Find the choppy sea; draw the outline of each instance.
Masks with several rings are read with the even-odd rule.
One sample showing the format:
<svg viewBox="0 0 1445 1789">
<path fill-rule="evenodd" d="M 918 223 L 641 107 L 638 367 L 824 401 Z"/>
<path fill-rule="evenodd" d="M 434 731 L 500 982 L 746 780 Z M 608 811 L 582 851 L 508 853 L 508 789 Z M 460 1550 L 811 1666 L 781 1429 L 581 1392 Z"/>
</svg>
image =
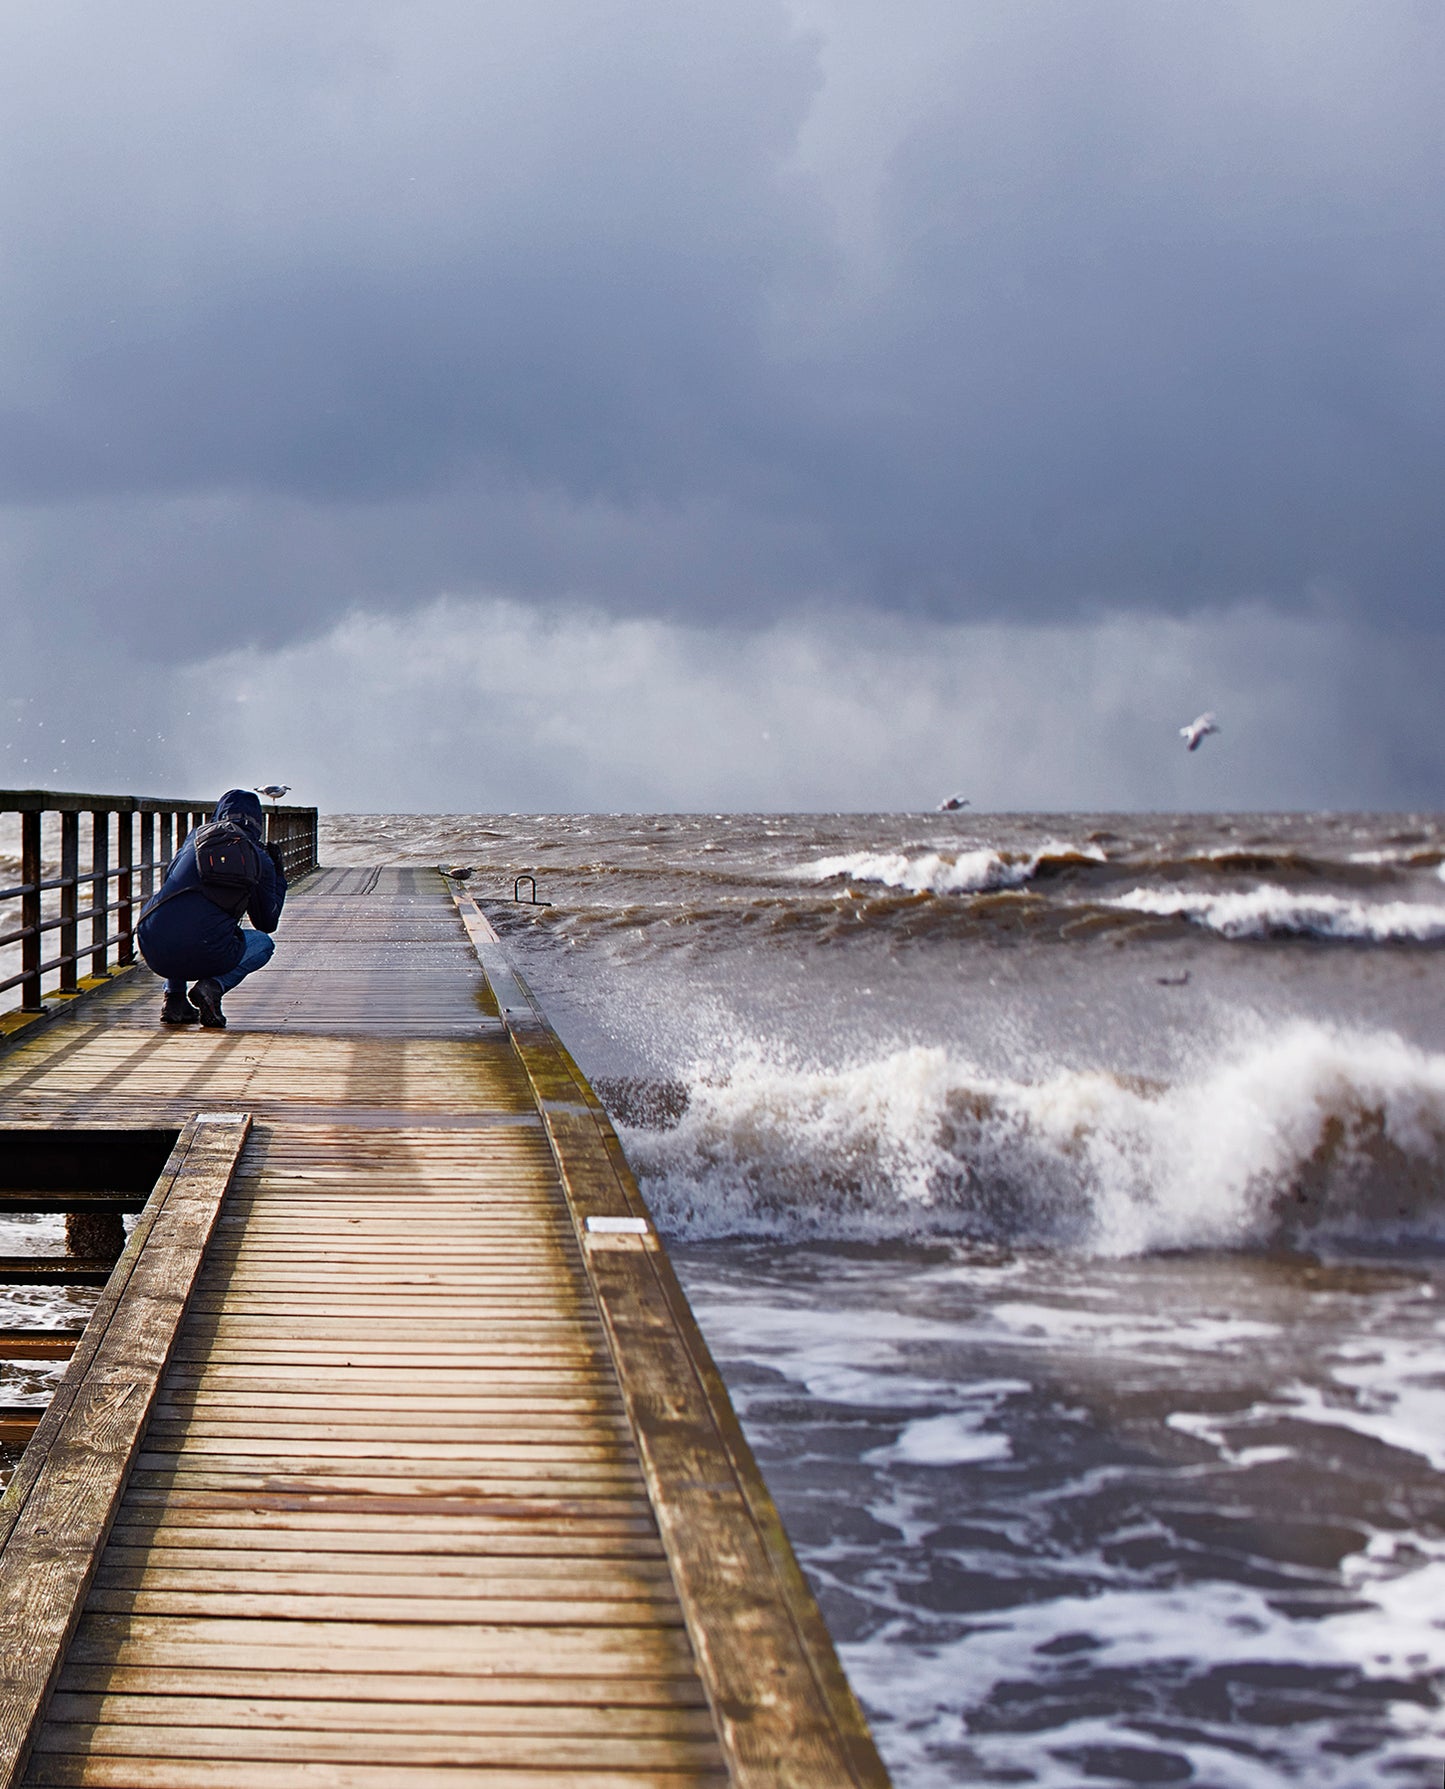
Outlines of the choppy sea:
<svg viewBox="0 0 1445 1789">
<path fill-rule="evenodd" d="M 341 816 L 324 823 L 323 861 L 460 864 L 549 1015 L 608 1103 L 896 1781 L 904 1789 L 993 1784 L 1439 1789 L 1445 1751 L 1445 821 L 1436 816 L 978 816 Z M 512 901 L 524 873 L 547 906 Z"/>
</svg>

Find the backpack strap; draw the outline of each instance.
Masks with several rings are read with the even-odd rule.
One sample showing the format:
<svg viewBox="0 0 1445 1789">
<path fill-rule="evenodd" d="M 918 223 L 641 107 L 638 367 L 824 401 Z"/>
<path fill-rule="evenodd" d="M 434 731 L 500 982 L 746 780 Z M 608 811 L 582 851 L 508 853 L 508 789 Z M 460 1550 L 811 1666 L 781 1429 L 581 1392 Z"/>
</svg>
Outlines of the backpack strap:
<svg viewBox="0 0 1445 1789">
<path fill-rule="evenodd" d="M 147 902 L 136 922 L 137 927 L 153 914 L 163 905 L 185 894 L 206 892 L 197 884 L 195 887 L 187 887 L 165 892 L 158 890 Z"/>
</svg>

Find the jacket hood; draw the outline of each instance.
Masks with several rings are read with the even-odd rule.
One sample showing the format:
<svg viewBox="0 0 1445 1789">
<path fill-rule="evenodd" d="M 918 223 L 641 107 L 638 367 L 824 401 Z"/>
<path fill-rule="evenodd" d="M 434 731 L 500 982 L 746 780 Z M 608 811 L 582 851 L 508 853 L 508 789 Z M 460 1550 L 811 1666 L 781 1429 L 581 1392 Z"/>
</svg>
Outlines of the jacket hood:
<svg viewBox="0 0 1445 1789">
<path fill-rule="evenodd" d="M 259 842 L 264 838 L 264 820 L 262 807 L 258 796 L 250 790 L 236 789 L 225 792 L 216 805 L 214 816 L 216 820 L 226 819 L 241 826 Z"/>
</svg>

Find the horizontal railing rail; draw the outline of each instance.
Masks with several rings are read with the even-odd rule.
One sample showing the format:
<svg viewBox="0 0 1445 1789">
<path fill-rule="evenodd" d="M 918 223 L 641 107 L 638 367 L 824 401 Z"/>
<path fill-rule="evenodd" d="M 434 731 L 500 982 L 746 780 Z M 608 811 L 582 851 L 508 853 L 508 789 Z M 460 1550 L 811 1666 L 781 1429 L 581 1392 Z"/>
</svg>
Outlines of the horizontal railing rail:
<svg viewBox="0 0 1445 1789">
<path fill-rule="evenodd" d="M 210 817 L 214 803 L 40 790 L 0 790 L 0 820 L 13 832 L 18 821 L 18 877 L 0 860 L 0 971 L 19 946 L 19 970 L 0 976 L 0 999 L 19 988 L 21 1012 L 43 1012 L 47 978 L 53 978 L 50 991 L 66 998 L 77 992 L 83 959 L 90 958 L 89 977 L 104 977 L 111 972 L 111 951 L 119 968 L 135 962 L 134 932 L 144 906 L 163 881 L 166 868 L 192 828 Z M 279 845 L 288 881 L 317 867 L 318 813 L 314 808 L 269 805 L 266 812 L 267 842 Z M 45 954 L 53 936 L 56 949 Z"/>
</svg>

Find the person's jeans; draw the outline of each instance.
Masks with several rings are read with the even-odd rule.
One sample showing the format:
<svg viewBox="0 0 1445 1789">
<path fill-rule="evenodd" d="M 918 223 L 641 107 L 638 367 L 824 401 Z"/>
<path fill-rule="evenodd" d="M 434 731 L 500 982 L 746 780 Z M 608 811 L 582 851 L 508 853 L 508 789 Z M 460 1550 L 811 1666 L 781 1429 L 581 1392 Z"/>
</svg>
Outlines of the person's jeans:
<svg viewBox="0 0 1445 1789">
<path fill-rule="evenodd" d="M 264 966 L 274 954 L 275 945 L 271 936 L 247 927 L 242 927 L 244 947 L 241 959 L 233 969 L 214 978 L 223 994 L 236 987 L 245 977 Z M 169 978 L 164 986 L 166 994 L 186 995 L 187 987 L 185 978 Z"/>
</svg>

